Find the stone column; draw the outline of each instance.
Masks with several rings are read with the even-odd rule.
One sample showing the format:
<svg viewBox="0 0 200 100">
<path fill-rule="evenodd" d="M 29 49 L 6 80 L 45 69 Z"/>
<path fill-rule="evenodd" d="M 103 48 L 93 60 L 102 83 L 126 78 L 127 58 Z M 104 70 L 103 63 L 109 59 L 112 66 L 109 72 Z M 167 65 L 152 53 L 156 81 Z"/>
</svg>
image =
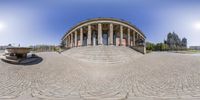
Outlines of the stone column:
<svg viewBox="0 0 200 100">
<path fill-rule="evenodd" d="M 66 47 L 68 47 L 68 35 L 66 38 Z"/>
<path fill-rule="evenodd" d="M 113 24 L 111 22 L 110 26 L 110 30 L 109 28 L 110 36 L 109 34 L 110 39 L 109 37 L 110 41 L 110 45 L 113 45 Z"/>
<path fill-rule="evenodd" d="M 133 32 L 133 46 L 135 46 L 135 36 L 136 32 L 134 30 Z"/>
<path fill-rule="evenodd" d="M 91 45 L 91 25 L 88 25 L 88 33 L 87 37 L 88 35 L 87 41 L 87 45 Z"/>
<path fill-rule="evenodd" d="M 70 34 L 68 37 L 68 47 L 70 47 Z"/>
<path fill-rule="evenodd" d="M 120 25 L 120 45 L 122 45 L 123 37 L 123 27 L 124 26 Z"/>
<path fill-rule="evenodd" d="M 77 47 L 77 29 L 75 32 L 75 45 L 73 46 Z"/>
<path fill-rule="evenodd" d="M 80 31 L 80 46 L 84 45 L 83 44 L 83 28 L 81 26 Z"/>
<path fill-rule="evenodd" d="M 67 36 L 67 47 L 69 47 L 69 42 L 70 44 L 69 40 L 69 36 Z"/>
<path fill-rule="evenodd" d="M 65 42 L 65 47 L 68 47 L 68 37 L 67 35 Z"/>
<path fill-rule="evenodd" d="M 144 54 L 146 54 L 146 40 L 144 38 Z"/>
<path fill-rule="evenodd" d="M 71 47 L 73 47 L 73 33 L 71 33 Z"/>
<path fill-rule="evenodd" d="M 102 24 L 100 23 L 98 23 L 98 45 L 102 45 Z"/>
<path fill-rule="evenodd" d="M 130 46 L 130 28 L 128 28 L 128 44 L 126 45 Z"/>
</svg>

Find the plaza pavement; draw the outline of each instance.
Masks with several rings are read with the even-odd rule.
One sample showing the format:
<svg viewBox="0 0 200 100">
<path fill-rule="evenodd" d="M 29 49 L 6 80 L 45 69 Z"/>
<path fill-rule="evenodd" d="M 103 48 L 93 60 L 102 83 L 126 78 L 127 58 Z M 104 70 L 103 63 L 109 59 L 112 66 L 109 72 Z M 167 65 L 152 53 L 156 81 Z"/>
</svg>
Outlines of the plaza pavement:
<svg viewBox="0 0 200 100">
<path fill-rule="evenodd" d="M 71 100 L 78 100 L 82 99 L 91 100 L 122 100 L 126 99 L 131 100 L 175 100 L 180 99 L 187 100 L 189 99 L 200 100 L 200 56 L 188 55 L 174 53 L 160 52 L 154 52 L 149 54 L 143 55 L 137 52 L 124 47 L 98 47 L 96 48 L 75 48 L 64 52 L 60 54 L 55 52 L 36 53 L 43 58 L 42 63 L 30 65 L 13 65 L 0 61 L 0 100 Z M 101 59 L 96 57 L 101 55 Z M 116 54 L 120 54 L 117 56 L 112 56 Z M 114 54 L 107 55 L 112 52 Z M 89 52 L 85 51 L 92 50 Z"/>
</svg>

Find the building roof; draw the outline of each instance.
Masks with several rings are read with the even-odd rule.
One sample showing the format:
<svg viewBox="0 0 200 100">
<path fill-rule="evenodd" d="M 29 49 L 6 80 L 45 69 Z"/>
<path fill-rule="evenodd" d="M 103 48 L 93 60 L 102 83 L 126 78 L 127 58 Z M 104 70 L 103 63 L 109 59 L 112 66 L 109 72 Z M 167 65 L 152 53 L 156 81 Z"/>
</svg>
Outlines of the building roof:
<svg viewBox="0 0 200 100">
<path fill-rule="evenodd" d="M 96 18 L 88 19 L 79 23 L 71 28 L 71 29 L 66 32 L 66 34 L 62 37 L 62 41 L 64 39 L 66 35 L 72 31 L 72 30 L 81 25 L 86 23 L 94 21 L 105 20 L 106 22 L 106 20 L 110 21 L 114 21 L 123 23 L 133 27 L 134 28 L 146 38 L 146 37 L 143 32 L 130 22 L 126 21 L 122 19 L 110 18 L 106 18 L 98 17 L 100 18 Z"/>
</svg>

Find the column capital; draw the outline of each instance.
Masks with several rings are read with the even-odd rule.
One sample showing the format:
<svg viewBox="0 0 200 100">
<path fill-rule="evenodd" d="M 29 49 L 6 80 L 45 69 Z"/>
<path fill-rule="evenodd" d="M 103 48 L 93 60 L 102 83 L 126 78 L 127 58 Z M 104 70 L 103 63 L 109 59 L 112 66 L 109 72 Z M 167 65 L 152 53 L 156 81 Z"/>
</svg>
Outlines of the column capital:
<svg viewBox="0 0 200 100">
<path fill-rule="evenodd" d="M 80 27 L 80 31 L 83 31 L 83 27 Z"/>
<path fill-rule="evenodd" d="M 131 29 L 129 28 L 128 28 L 128 32 L 129 34 Z"/>
<path fill-rule="evenodd" d="M 120 29 L 123 29 L 123 25 L 120 25 Z"/>
<path fill-rule="evenodd" d="M 77 34 L 77 30 L 75 30 L 74 33 Z"/>
</svg>

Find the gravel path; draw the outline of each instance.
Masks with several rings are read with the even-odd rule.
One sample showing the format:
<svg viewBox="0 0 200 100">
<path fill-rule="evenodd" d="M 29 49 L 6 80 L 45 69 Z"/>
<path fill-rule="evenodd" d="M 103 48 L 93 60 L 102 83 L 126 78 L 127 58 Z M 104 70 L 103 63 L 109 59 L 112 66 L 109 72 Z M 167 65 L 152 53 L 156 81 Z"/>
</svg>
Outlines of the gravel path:
<svg viewBox="0 0 200 100">
<path fill-rule="evenodd" d="M 160 52 L 156 52 L 144 55 L 128 61 L 122 63 L 118 62 L 114 63 L 95 63 L 88 61 L 79 60 L 65 54 L 62 54 L 46 52 L 47 53 L 37 53 L 44 59 L 41 63 L 34 65 L 13 65 L 0 61 L 0 99 L 17 100 L 63 100 L 96 99 L 107 99 L 111 100 L 126 99 L 144 100 L 146 99 L 151 100 L 170 99 L 196 99 L 196 100 L 200 99 L 200 56 L 194 56 L 181 54 Z"/>
</svg>

